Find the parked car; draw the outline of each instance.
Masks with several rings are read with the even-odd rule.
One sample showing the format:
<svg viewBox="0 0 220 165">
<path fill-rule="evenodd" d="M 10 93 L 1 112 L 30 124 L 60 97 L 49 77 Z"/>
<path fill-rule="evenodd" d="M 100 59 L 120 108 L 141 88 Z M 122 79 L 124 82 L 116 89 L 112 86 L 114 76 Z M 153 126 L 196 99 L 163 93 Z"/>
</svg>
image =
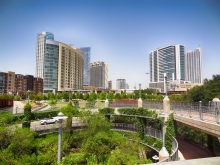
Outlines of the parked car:
<svg viewBox="0 0 220 165">
<path fill-rule="evenodd" d="M 41 126 L 42 124 L 46 124 L 57 123 L 59 121 L 57 119 L 53 118 L 45 118 L 41 120 L 40 121 Z"/>
</svg>

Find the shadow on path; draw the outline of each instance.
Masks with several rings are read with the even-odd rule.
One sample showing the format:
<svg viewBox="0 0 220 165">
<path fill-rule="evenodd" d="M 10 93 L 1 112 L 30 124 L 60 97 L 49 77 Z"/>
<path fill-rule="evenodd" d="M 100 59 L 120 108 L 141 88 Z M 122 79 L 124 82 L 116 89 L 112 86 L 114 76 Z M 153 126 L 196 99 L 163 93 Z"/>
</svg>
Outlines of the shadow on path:
<svg viewBox="0 0 220 165">
<path fill-rule="evenodd" d="M 209 157 L 213 157 L 212 153 L 210 153 L 210 152 L 199 147 L 191 143 L 185 141 L 181 139 L 177 139 L 179 147 L 179 150 L 182 154 L 185 160 L 192 159 L 205 158 Z"/>
</svg>

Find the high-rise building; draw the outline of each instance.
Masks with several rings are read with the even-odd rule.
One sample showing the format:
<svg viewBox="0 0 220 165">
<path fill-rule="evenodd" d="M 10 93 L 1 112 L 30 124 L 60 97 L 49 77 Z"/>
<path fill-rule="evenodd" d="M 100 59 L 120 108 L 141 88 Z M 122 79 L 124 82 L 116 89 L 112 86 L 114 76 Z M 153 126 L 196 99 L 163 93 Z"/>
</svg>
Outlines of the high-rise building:
<svg viewBox="0 0 220 165">
<path fill-rule="evenodd" d="M 78 89 L 82 89 L 83 87 L 83 67 L 84 62 L 83 57 L 80 52 L 73 47 L 73 45 L 66 45 L 62 43 L 59 43 L 59 51 L 58 78 L 58 91 L 68 91 Z"/>
<path fill-rule="evenodd" d="M 98 61 L 99 62 L 94 62 L 90 64 L 90 85 L 93 86 L 106 89 L 108 88 L 108 64 L 104 62 Z"/>
<path fill-rule="evenodd" d="M 9 94 L 14 94 L 15 90 L 15 72 L 8 71 L 6 75 L 6 93 Z"/>
<path fill-rule="evenodd" d="M 117 79 L 116 82 L 116 89 L 126 89 L 126 80 L 124 79 Z"/>
<path fill-rule="evenodd" d="M 4 72 L 0 72 L 0 94 L 2 94 L 6 93 L 6 78 L 7 74 Z"/>
<path fill-rule="evenodd" d="M 39 92 L 43 93 L 43 86 L 44 88 L 43 83 L 43 79 L 41 78 L 34 78 L 34 84 L 33 85 L 35 94 L 39 93 Z"/>
<path fill-rule="evenodd" d="M 24 75 L 20 74 L 16 74 L 15 77 L 15 93 L 18 95 L 23 95 L 25 93 L 26 89 L 25 84 L 26 84 L 25 80 Z"/>
<path fill-rule="evenodd" d="M 193 50 L 186 52 L 185 59 L 185 72 L 186 70 L 185 78 L 186 76 L 185 80 L 187 81 L 190 81 L 192 83 L 202 83 L 202 54 L 201 49 L 200 47 L 195 50 Z"/>
<path fill-rule="evenodd" d="M 182 45 L 172 45 L 161 48 L 158 48 L 157 50 L 150 52 L 149 61 L 150 59 L 150 82 L 149 87 L 152 88 L 161 88 L 161 91 L 164 92 L 164 84 L 162 83 L 164 80 L 164 73 L 165 73 L 167 77 L 167 81 L 177 80 L 180 84 L 180 80 L 185 80 L 185 59 L 184 57 L 185 53 L 184 46 Z"/>
<path fill-rule="evenodd" d="M 112 81 L 110 81 L 112 80 L 108 81 L 108 89 L 112 89 Z"/>
<path fill-rule="evenodd" d="M 71 45 L 67 45 L 57 41 L 54 41 L 54 35 L 49 32 L 42 32 L 42 34 L 38 34 L 37 38 L 37 42 L 36 65 L 36 77 L 44 78 L 44 93 L 48 93 L 50 91 L 67 91 L 77 89 L 82 89 L 83 79 L 83 58 L 81 54 Z"/>
<path fill-rule="evenodd" d="M 83 78 L 83 85 L 88 86 L 90 85 L 90 62 L 91 48 L 89 47 L 81 47 L 83 48 L 78 48 L 79 51 L 82 55 L 84 59 L 84 63 Z"/>
</svg>

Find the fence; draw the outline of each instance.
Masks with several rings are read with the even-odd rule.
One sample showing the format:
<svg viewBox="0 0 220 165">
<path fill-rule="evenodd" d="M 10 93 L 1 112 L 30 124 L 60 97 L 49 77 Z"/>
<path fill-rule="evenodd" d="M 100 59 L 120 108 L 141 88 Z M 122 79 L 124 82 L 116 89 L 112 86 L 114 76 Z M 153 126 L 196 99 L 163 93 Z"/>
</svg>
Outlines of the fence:
<svg viewBox="0 0 220 165">
<path fill-rule="evenodd" d="M 205 120 L 218 123 L 219 125 L 220 117 L 220 116 L 219 102 L 204 102 L 206 103 L 199 101 L 201 102 L 193 103 L 171 103 L 171 110 L 175 111 L 174 112 L 174 114 L 179 114 L 179 115 L 188 117 L 193 118 L 197 118 L 201 120 Z"/>
<path fill-rule="evenodd" d="M 31 125 L 31 130 L 32 130 L 41 134 L 47 133 L 50 132 L 58 132 L 59 127 L 60 126 L 56 124 L 48 125 L 44 125 L 34 124 L 36 125 Z M 112 129 L 124 130 L 131 131 L 137 131 L 137 127 L 135 124 L 119 123 L 113 123 L 113 125 Z M 178 160 L 178 144 L 175 138 L 173 138 L 172 147 L 173 152 L 172 153 L 169 158 L 168 158 L 162 161 L 174 161 Z M 162 140 L 162 132 L 159 130 L 154 129 L 150 128 L 144 128 L 144 131 L 145 135 L 151 136 L 158 139 Z M 75 129 L 80 129 L 86 126 L 85 123 L 82 122 L 78 119 L 73 121 L 72 126 Z M 140 143 L 150 147 L 156 151 L 158 152 L 158 150 L 153 147 L 148 145 L 144 143 Z M 63 122 L 63 126 L 65 130 L 65 125 Z"/>
<path fill-rule="evenodd" d="M 173 137 L 171 138 L 173 138 L 172 143 L 172 154 L 168 157 L 170 158 L 167 158 L 159 162 L 175 161 L 178 160 L 178 144 L 177 140 Z M 137 131 L 137 126 L 135 124 L 119 123 L 114 123 L 114 124 L 113 128 L 116 129 L 126 130 L 131 131 Z M 163 135 L 162 132 L 162 131 L 151 128 L 146 128 L 148 127 L 144 128 L 144 131 L 145 135 L 151 136 L 158 139 L 162 140 Z M 152 148 L 157 151 L 159 150 L 156 149 L 151 146 L 150 147 Z"/>
</svg>

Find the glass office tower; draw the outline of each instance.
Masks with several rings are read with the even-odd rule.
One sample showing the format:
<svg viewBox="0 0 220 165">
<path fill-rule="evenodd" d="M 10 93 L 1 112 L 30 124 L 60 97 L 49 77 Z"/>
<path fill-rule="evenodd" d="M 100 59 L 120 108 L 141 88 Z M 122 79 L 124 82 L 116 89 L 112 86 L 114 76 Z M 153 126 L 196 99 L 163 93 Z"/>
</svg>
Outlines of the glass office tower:
<svg viewBox="0 0 220 165">
<path fill-rule="evenodd" d="M 36 64 L 36 77 L 39 77 L 44 79 L 44 93 L 48 93 L 50 91 L 57 91 L 58 71 L 58 67 L 59 47 L 59 43 L 60 42 L 54 41 L 54 36 L 52 33 L 48 32 L 42 32 L 42 34 L 38 34 L 37 39 L 37 45 Z"/>
<path fill-rule="evenodd" d="M 173 79 L 176 80 L 185 80 L 185 71 L 184 52 L 184 46 L 182 45 L 172 45 L 162 48 L 158 48 L 157 50 L 150 52 L 150 82 L 160 82 L 164 81 L 164 73 L 166 73 L 167 77 L 168 82 L 169 81 Z"/>
<path fill-rule="evenodd" d="M 84 59 L 84 64 L 83 79 L 83 85 L 90 86 L 90 62 L 91 48 L 89 47 L 83 47 L 78 49 L 79 51 L 82 55 Z"/>
</svg>

